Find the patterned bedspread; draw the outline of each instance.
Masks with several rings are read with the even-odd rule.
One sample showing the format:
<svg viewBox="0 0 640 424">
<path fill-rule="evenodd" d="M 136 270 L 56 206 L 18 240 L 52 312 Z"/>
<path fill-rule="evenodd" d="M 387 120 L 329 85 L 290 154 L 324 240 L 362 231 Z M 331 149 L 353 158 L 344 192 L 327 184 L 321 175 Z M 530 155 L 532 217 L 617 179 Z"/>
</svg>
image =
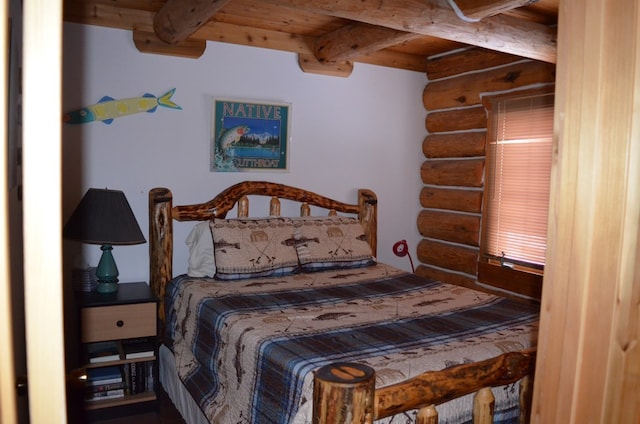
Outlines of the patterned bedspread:
<svg viewBox="0 0 640 424">
<path fill-rule="evenodd" d="M 291 276 L 223 282 L 182 276 L 174 279 L 167 288 L 167 344 L 174 350 L 179 377 L 212 423 L 311 423 L 313 370 L 334 361 L 359 361 L 376 369 L 376 383 L 378 387 L 401 381 L 426 371 L 442 369 L 452 365 L 486 359 L 508 351 L 524 349 L 536 344 L 538 306 L 505 299 L 455 286 L 427 280 L 382 264 L 351 270 L 329 271 Z M 496 396 L 496 423 L 517 421 L 517 383 L 494 391 Z M 446 404 L 444 411 L 439 408 L 440 422 L 471 422 L 471 406 L 469 396 Z M 407 417 L 403 414 L 383 421 L 407 423 Z"/>
</svg>

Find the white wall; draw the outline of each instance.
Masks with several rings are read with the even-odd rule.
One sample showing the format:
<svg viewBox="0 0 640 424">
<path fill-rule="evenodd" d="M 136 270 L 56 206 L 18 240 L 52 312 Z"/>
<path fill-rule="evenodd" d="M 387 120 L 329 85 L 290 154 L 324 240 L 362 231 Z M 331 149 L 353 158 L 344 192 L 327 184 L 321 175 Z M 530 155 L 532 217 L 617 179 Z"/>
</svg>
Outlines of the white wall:
<svg viewBox="0 0 640 424">
<path fill-rule="evenodd" d="M 414 258 L 419 235 L 415 222 L 419 211 L 420 168 L 423 158 L 421 147 L 426 131 L 424 125 L 426 113 L 422 104 L 422 92 L 427 81 L 424 74 L 357 63 L 349 79 L 302 73 L 295 54 L 219 43 L 208 43 L 205 54 L 198 60 L 143 54 L 134 47 L 131 32 L 66 23 L 64 29 L 63 112 L 94 104 L 105 95 L 116 99 L 134 97 L 147 93 L 158 95 L 173 87 L 177 88 L 173 100 L 182 107 L 181 111 L 160 108 L 154 113 L 145 113 L 116 119 L 110 126 L 100 122 L 63 126 L 64 187 L 63 218 L 67 219 L 86 190 L 91 187 L 124 190 L 145 236 L 148 232 L 148 191 L 154 187 L 168 187 L 174 192 L 174 205 L 207 200 L 229 185 L 244 180 L 269 180 L 301 187 L 347 202 L 355 202 L 357 189 L 363 187 L 375 190 L 379 201 L 378 259 L 404 269 L 410 270 L 409 259 L 393 256 L 392 244 L 406 238 Z M 213 173 L 208 170 L 212 101 L 214 97 L 291 103 L 290 165 L 288 173 Z M 148 244 L 133 246 L 115 246 L 114 253 L 122 282 L 148 280 Z M 97 246 L 79 247 L 76 242 L 65 241 L 65 264 L 97 264 L 100 252 Z M 174 273 L 186 272 L 186 248 L 182 242 L 192 226 L 178 222 L 174 227 L 177 236 Z"/>
</svg>

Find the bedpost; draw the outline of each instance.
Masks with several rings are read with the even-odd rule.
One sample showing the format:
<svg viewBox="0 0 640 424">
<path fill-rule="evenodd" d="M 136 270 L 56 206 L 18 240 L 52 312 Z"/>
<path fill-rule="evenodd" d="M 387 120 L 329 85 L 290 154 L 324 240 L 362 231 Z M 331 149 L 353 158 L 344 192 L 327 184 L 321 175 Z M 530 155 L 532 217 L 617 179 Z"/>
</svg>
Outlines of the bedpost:
<svg viewBox="0 0 640 424">
<path fill-rule="evenodd" d="M 172 194 L 170 190 L 165 188 L 155 188 L 149 191 L 149 238 L 150 260 L 150 286 L 159 300 L 158 317 L 161 324 L 161 329 L 160 337 L 163 333 L 165 320 L 164 300 L 165 287 L 172 277 L 172 258 L 173 228 L 172 205 Z"/>
<path fill-rule="evenodd" d="M 360 189 L 358 192 L 358 201 L 360 209 L 359 218 L 365 230 L 365 234 L 372 250 L 373 256 L 377 257 L 377 198 L 374 192 L 368 189 Z"/>
<path fill-rule="evenodd" d="M 484 387 L 475 393 L 473 404 L 473 424 L 493 424 L 493 419 L 495 404 L 495 398 L 490 387 Z"/>
<path fill-rule="evenodd" d="M 357 423 L 368 424 L 373 423 L 375 383 L 375 371 L 369 366 L 356 363 L 334 363 L 322 367 L 315 373 L 313 393 L 313 413 L 312 424 L 353 424 Z"/>
</svg>

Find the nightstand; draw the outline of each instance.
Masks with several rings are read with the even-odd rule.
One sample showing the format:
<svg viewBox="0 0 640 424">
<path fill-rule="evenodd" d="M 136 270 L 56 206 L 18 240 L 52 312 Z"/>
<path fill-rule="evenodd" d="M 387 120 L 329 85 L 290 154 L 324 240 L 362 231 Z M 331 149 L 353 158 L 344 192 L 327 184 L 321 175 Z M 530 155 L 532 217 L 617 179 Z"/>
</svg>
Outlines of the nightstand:
<svg viewBox="0 0 640 424">
<path fill-rule="evenodd" d="M 117 293 L 103 294 L 93 292 L 80 294 L 78 303 L 80 327 L 81 357 L 88 376 L 84 406 L 88 416 L 104 418 L 140 411 L 143 406 L 157 408 L 157 398 L 156 389 L 158 382 L 157 345 L 157 313 L 158 301 L 147 284 L 143 282 L 119 284 Z M 117 350 L 111 352 L 111 347 Z"/>
</svg>

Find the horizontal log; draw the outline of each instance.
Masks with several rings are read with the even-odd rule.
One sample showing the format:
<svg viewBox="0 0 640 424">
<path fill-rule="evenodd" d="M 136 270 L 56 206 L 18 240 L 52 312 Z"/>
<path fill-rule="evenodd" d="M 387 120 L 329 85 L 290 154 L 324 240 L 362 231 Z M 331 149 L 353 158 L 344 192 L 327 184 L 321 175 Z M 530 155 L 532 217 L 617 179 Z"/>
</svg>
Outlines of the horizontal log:
<svg viewBox="0 0 640 424">
<path fill-rule="evenodd" d="M 457 16 L 446 0 L 393 0 L 377 1 L 293 0 L 262 0 L 285 7 L 298 8 L 309 12 L 337 17 L 395 29 L 493 49 L 514 54 L 523 57 L 555 63 L 557 52 L 556 44 L 557 30 L 552 27 L 503 15 L 488 17 L 477 23 L 464 22 Z"/>
<path fill-rule="evenodd" d="M 464 287 L 475 289 L 478 289 L 479 287 L 475 278 L 467 276 L 461 274 L 435 268 L 431 266 L 423 264 L 420 264 L 416 269 L 415 274 L 422 277 Z"/>
<path fill-rule="evenodd" d="M 230 0 L 210 0 L 206 1 L 196 0 L 167 0 L 159 11 L 155 15 L 153 23 L 154 31 L 161 40 L 171 44 L 185 40 L 188 38 L 208 21 L 218 11 L 224 7 Z"/>
<path fill-rule="evenodd" d="M 353 70 L 353 63 L 348 61 L 336 62 L 331 62 L 321 63 L 314 55 L 299 53 L 298 56 L 298 63 L 300 67 L 304 72 L 345 78 L 350 76 Z"/>
<path fill-rule="evenodd" d="M 256 47 L 313 55 L 313 48 L 315 37 L 299 35 L 293 37 L 289 34 L 280 31 L 261 29 L 249 26 L 236 25 L 210 20 L 189 38 L 193 40 L 209 40 Z M 101 3 L 97 0 L 65 0 L 64 20 L 87 25 L 95 25 L 128 30 L 137 30 L 153 32 L 153 21 L 155 14 L 153 10 L 128 9 L 123 13 L 122 8 L 114 4 Z M 418 72 L 426 72 L 426 61 L 424 56 L 385 49 L 358 58 L 357 62 L 410 70 Z"/>
<path fill-rule="evenodd" d="M 444 209 L 463 212 L 477 213 L 481 212 L 483 192 L 478 190 L 455 189 L 431 187 L 423 187 L 420 194 L 420 203 L 424 208 L 437 209 Z"/>
<path fill-rule="evenodd" d="M 483 179 L 484 159 L 471 159 L 467 160 L 426 160 L 421 167 L 421 177 L 424 184 L 428 184 L 448 186 L 479 187 L 483 186 Z"/>
<path fill-rule="evenodd" d="M 481 104 L 480 94 L 510 90 L 535 84 L 555 83 L 555 65 L 549 63 L 530 61 L 493 69 L 483 72 L 462 75 L 458 77 L 432 82 L 427 85 L 423 93 L 423 104 L 427 110 L 434 110 L 465 106 L 469 106 Z"/>
<path fill-rule="evenodd" d="M 493 387 L 513 383 L 528 375 L 533 373 L 535 365 L 535 350 L 527 350 L 519 352 L 509 352 L 487 360 L 466 364 L 458 365 L 439 371 L 427 372 L 404 382 L 376 389 L 375 400 L 375 419 L 379 419 L 409 410 L 432 404 L 437 405 L 487 387 Z"/>
<path fill-rule="evenodd" d="M 480 216 L 449 212 L 427 210 L 423 210 L 419 214 L 417 221 L 418 231 L 425 237 L 446 241 L 463 244 L 476 247 L 479 246 L 480 222 Z"/>
<path fill-rule="evenodd" d="M 486 69 L 511 63 L 522 60 L 522 57 L 496 51 L 477 47 L 429 59 L 427 62 L 427 76 L 431 82 L 438 79 L 468 72 Z"/>
<path fill-rule="evenodd" d="M 439 132 L 445 132 L 466 130 L 473 129 L 486 129 L 487 125 L 487 113 L 484 106 L 474 106 L 474 107 L 450 110 L 429 113 L 426 118 L 425 123 L 426 128 L 430 133 Z"/>
<path fill-rule="evenodd" d="M 456 158 L 485 156 L 486 135 L 486 131 L 479 131 L 477 132 L 470 132 L 443 134 L 432 134 L 425 137 L 422 147 L 425 158 Z"/>
<path fill-rule="evenodd" d="M 133 30 L 133 38 L 134 44 L 139 51 L 143 53 L 158 54 L 196 59 L 202 56 L 206 48 L 206 41 L 202 40 L 193 40 L 189 39 L 172 44 L 168 44 L 158 38 L 155 33 L 144 31 Z"/>
<path fill-rule="evenodd" d="M 318 38 L 315 43 L 314 52 L 317 59 L 322 63 L 327 62 L 352 60 L 364 55 L 372 53 L 390 47 L 422 37 L 421 35 L 379 26 L 366 24 L 359 22 L 353 22 L 332 32 L 323 35 Z"/>
<path fill-rule="evenodd" d="M 457 245 L 449 244 L 427 239 L 423 239 L 418 243 L 417 250 L 417 258 L 423 263 L 455 271 L 463 272 L 472 275 L 476 275 L 477 271 L 478 255 L 478 250 Z"/>
</svg>

